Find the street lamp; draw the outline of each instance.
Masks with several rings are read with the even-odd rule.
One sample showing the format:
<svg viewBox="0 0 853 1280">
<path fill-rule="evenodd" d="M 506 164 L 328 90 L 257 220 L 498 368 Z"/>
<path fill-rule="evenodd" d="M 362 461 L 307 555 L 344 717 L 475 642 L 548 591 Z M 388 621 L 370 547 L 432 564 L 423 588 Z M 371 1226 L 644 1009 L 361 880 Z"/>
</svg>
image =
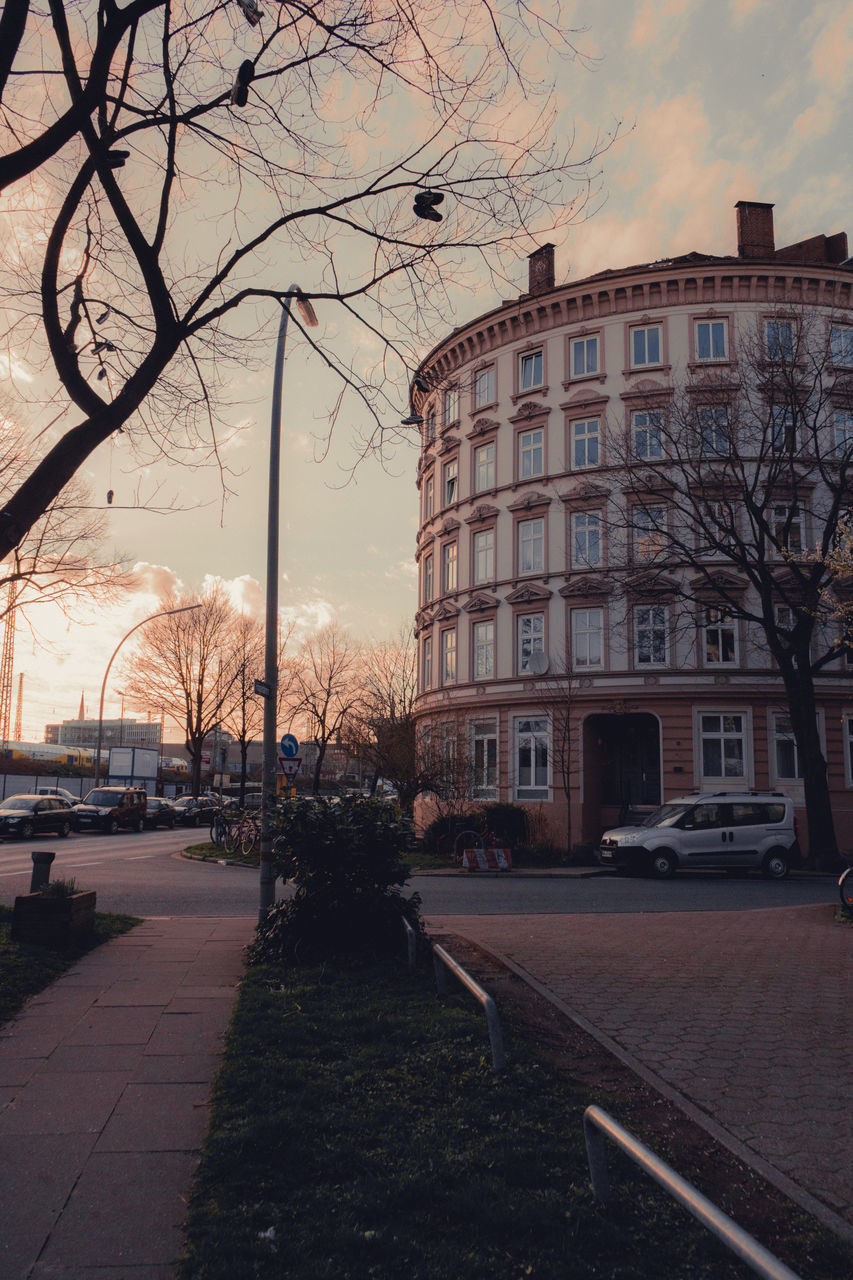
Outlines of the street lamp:
<svg viewBox="0 0 853 1280">
<path fill-rule="evenodd" d="M 279 327 L 274 368 L 270 436 L 266 583 L 264 709 L 259 901 L 259 924 L 275 902 L 275 876 L 272 852 L 272 817 L 275 805 L 276 759 L 276 726 L 278 675 L 278 609 L 280 449 L 283 372 L 288 321 L 290 317 L 289 299 L 294 298 L 305 325 L 315 328 L 318 322 L 311 303 L 295 283 L 280 299 L 282 311 Z"/>
<path fill-rule="evenodd" d="M 156 613 L 145 618 L 129 630 L 121 639 L 109 659 L 102 684 L 100 698 L 95 763 L 95 785 L 98 786 L 100 781 L 99 774 L 102 739 L 103 711 L 106 685 L 112 664 L 121 647 L 134 632 L 147 623 L 157 618 L 199 609 L 201 604 L 195 604 Z"/>
</svg>

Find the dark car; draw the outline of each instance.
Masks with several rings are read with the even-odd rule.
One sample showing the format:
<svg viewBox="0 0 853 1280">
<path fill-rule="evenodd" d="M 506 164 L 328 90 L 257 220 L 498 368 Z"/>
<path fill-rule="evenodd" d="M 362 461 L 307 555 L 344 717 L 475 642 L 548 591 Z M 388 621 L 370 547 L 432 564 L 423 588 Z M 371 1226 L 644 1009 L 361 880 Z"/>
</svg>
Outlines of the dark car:
<svg viewBox="0 0 853 1280">
<path fill-rule="evenodd" d="M 113 835 L 121 829 L 129 829 L 139 832 L 143 830 L 147 808 L 147 793 L 142 789 L 117 786 L 103 786 L 91 790 L 80 804 L 76 805 L 73 810 L 79 831 L 99 830 Z"/>
<path fill-rule="evenodd" d="M 144 821 L 147 828 L 153 829 L 159 826 L 171 828 L 175 826 L 177 818 L 173 804 L 167 800 L 157 797 L 148 797 Z"/>
<path fill-rule="evenodd" d="M 10 797 L 0 803 L 0 837 L 12 839 L 29 839 L 37 834 L 52 832 L 66 838 L 75 826 L 74 813 L 71 806 L 61 797 L 24 794 Z"/>
<path fill-rule="evenodd" d="M 218 797 L 208 796 L 202 796 L 195 798 L 191 796 L 183 796 L 176 800 L 173 805 L 177 821 L 183 825 L 196 827 L 210 825 L 214 815 L 220 811 L 222 807 Z"/>
</svg>

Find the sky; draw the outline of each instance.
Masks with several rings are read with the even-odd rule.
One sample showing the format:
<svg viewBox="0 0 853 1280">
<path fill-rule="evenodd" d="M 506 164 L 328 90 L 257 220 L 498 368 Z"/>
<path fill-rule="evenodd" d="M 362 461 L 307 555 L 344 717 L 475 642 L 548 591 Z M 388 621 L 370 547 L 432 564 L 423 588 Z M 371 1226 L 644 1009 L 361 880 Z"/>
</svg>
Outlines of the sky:
<svg viewBox="0 0 853 1280">
<path fill-rule="evenodd" d="M 599 4 L 566 5 L 580 58 L 560 70 L 557 129 L 583 143 L 618 128 L 617 140 L 598 161 L 596 193 L 585 217 L 557 241 L 557 283 L 604 270 L 695 251 L 723 254 L 736 252 L 734 204 L 739 198 L 773 202 L 777 245 L 846 229 L 853 240 L 853 94 L 853 0 L 820 0 L 807 6 L 785 0 L 600 0 Z M 162 588 L 197 591 L 213 578 L 223 581 L 237 604 L 262 616 L 265 574 L 270 375 L 235 369 L 229 391 L 240 421 L 249 424 L 229 448 L 233 492 L 223 508 L 216 474 L 166 465 L 141 476 L 118 438 L 95 455 L 83 476 L 97 494 L 114 491 L 108 545 L 137 568 L 136 587 L 120 604 L 69 619 L 45 609 L 19 625 L 15 648 L 13 710 L 23 672 L 22 725 L 25 740 L 42 741 L 45 724 L 76 716 L 83 696 L 87 713 L 96 716 L 104 671 L 117 644 L 133 625 L 158 609 Z M 285 361 L 282 431 L 280 606 L 302 634 L 334 619 L 366 642 L 392 638 L 416 608 L 417 442 L 399 448 L 384 464 L 368 457 L 348 481 L 353 455 L 348 431 L 339 431 L 325 460 L 316 460 L 328 405 L 337 393 L 318 357 L 293 343 Z M 514 290 L 496 292 L 488 279 L 454 293 L 447 331 L 526 289 L 526 262 L 512 267 Z M 139 485 L 175 507 L 166 514 L 131 509 Z M 106 690 L 105 716 L 120 714 L 119 661 Z M 400 411 L 405 412 L 406 387 L 400 387 Z M 319 341 L 329 319 L 320 313 Z"/>
</svg>

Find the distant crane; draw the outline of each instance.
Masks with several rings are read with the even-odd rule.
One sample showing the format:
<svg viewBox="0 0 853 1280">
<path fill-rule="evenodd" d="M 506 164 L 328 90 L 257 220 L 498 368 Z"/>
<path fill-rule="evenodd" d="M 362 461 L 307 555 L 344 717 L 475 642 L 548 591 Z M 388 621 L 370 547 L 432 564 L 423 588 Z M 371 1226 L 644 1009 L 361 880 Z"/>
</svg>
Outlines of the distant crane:
<svg viewBox="0 0 853 1280">
<path fill-rule="evenodd" d="M 15 720 L 14 739 L 17 743 L 22 741 L 22 703 L 23 693 L 24 673 L 20 671 L 19 678 Z"/>
<path fill-rule="evenodd" d="M 0 655 L 0 740 L 4 749 L 9 746 L 10 738 L 15 628 L 16 600 L 18 583 L 9 582 L 3 632 L 2 651 Z"/>
</svg>

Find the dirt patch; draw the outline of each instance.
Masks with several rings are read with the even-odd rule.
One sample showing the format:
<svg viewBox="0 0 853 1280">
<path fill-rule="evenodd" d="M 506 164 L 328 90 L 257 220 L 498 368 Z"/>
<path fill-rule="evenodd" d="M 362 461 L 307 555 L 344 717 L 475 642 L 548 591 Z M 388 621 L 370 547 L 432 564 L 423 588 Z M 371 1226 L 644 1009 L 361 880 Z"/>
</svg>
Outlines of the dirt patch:
<svg viewBox="0 0 853 1280">
<path fill-rule="evenodd" d="M 438 942 L 490 992 L 499 1008 L 508 1057 L 512 1052 L 513 1035 L 528 1041 L 558 1070 L 589 1091 L 590 1101 L 603 1107 L 774 1254 L 804 1275 L 814 1274 L 814 1251 L 823 1241 L 834 1255 L 840 1243 L 826 1228 L 740 1160 L 624 1064 L 594 1038 L 490 954 L 454 934 L 433 934 L 432 940 Z M 833 1267 L 831 1274 L 845 1275 Z"/>
</svg>

